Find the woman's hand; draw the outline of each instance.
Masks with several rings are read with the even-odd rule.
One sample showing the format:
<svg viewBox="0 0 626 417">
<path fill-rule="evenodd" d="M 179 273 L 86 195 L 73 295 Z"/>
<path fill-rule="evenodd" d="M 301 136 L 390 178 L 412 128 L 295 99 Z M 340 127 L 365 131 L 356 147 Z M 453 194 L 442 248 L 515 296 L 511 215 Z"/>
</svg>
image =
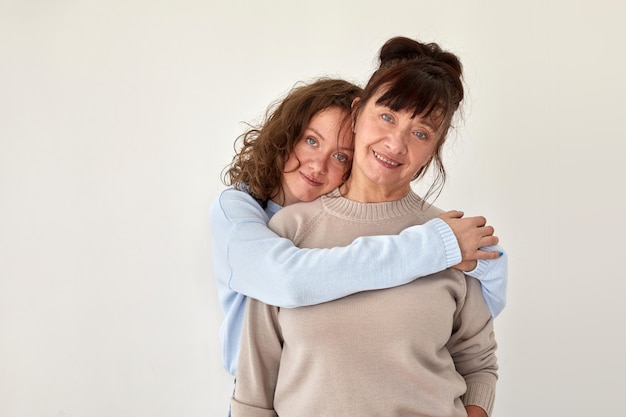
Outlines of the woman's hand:
<svg viewBox="0 0 626 417">
<path fill-rule="evenodd" d="M 487 251 L 479 249 L 486 246 L 495 245 L 499 242 L 498 237 L 494 235 L 494 227 L 486 225 L 486 219 L 482 216 L 478 216 L 463 218 L 463 211 L 453 210 L 441 214 L 439 217 L 446 222 L 453 232 L 457 240 L 461 252 L 462 262 L 453 267 L 465 271 L 470 271 L 476 267 L 476 261 L 480 259 L 497 259 L 501 254 L 497 251 Z"/>
</svg>

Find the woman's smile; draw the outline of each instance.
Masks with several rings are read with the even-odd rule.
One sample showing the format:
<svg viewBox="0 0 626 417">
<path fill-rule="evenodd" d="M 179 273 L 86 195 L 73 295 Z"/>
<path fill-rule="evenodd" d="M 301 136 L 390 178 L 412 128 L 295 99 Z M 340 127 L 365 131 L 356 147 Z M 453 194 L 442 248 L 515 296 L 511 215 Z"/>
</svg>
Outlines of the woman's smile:
<svg viewBox="0 0 626 417">
<path fill-rule="evenodd" d="M 400 163 L 395 161 L 388 157 L 382 155 L 374 150 L 372 150 L 373 153 L 376 158 L 381 161 L 385 165 L 393 167 L 396 167 L 400 165 Z"/>
<path fill-rule="evenodd" d="M 303 180 L 308 184 L 315 187 L 317 186 L 321 186 L 324 184 L 323 183 L 312 176 L 306 174 L 300 171 L 299 173 Z"/>
</svg>

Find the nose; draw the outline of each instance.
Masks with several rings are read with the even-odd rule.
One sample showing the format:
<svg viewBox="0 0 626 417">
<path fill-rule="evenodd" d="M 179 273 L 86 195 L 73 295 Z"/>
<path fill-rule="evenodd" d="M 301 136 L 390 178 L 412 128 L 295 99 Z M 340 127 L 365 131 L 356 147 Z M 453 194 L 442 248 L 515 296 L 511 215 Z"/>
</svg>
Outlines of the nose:
<svg viewBox="0 0 626 417">
<path fill-rule="evenodd" d="M 326 174 L 328 171 L 328 162 L 327 158 L 319 156 L 315 156 L 310 159 L 308 165 L 314 172 L 321 174 Z"/>
<path fill-rule="evenodd" d="M 405 130 L 400 128 L 395 128 L 387 132 L 385 139 L 384 144 L 390 152 L 397 154 L 402 154 L 406 152 L 406 138 L 407 136 Z"/>
</svg>

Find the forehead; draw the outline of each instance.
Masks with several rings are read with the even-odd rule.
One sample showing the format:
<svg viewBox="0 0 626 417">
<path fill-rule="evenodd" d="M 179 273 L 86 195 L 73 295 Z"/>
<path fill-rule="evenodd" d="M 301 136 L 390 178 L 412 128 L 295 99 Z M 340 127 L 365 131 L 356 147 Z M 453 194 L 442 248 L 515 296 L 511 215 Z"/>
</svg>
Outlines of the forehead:
<svg viewBox="0 0 626 417">
<path fill-rule="evenodd" d="M 338 127 L 347 116 L 348 116 L 348 112 L 341 109 L 333 106 L 322 110 L 316 113 L 311 119 L 310 124 L 317 123 L 322 123 L 334 127 Z"/>
<path fill-rule="evenodd" d="M 339 142 L 340 145 L 351 141 L 350 120 L 348 111 L 335 107 L 330 107 L 319 112 L 314 116 L 312 118 L 307 128 L 319 135 L 322 140 L 329 141 Z"/>
</svg>

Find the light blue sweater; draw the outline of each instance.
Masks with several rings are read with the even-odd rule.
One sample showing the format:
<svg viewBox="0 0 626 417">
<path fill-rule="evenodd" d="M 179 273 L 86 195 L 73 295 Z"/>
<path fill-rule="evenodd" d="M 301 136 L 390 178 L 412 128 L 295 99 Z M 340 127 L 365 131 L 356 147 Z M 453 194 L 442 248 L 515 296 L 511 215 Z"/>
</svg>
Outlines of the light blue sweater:
<svg viewBox="0 0 626 417">
<path fill-rule="evenodd" d="M 434 219 L 422 225 L 408 228 L 398 235 L 358 237 L 350 246 L 322 249 L 299 249 L 289 240 L 278 236 L 267 227 L 268 220 L 282 207 L 270 201 L 265 210 L 246 192 L 230 188 L 223 191 L 213 202 L 210 209 L 212 257 L 220 304 L 225 316 L 220 331 L 223 363 L 227 371 L 235 376 L 247 296 L 271 305 L 287 308 L 318 304 L 363 291 L 387 288 L 403 285 L 417 278 L 435 273 L 457 264 L 461 261 L 460 249 L 452 231 L 442 219 Z M 476 269 L 466 274 L 481 280 L 483 295 L 493 317 L 499 314 L 506 304 L 507 264 L 506 254 L 493 261 L 479 261 Z M 499 246 L 490 249 L 503 251 Z"/>
</svg>

